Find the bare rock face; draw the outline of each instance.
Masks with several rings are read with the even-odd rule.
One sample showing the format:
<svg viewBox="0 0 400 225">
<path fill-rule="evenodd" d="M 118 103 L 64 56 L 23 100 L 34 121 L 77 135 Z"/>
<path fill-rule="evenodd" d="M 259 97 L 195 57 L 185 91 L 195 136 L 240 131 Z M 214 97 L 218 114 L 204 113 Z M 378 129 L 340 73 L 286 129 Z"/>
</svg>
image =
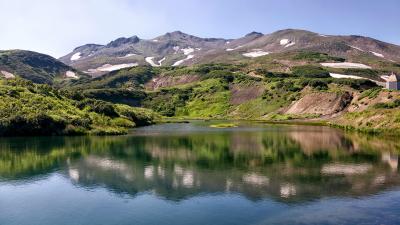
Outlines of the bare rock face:
<svg viewBox="0 0 400 225">
<path fill-rule="evenodd" d="M 285 114 L 316 114 L 324 116 L 327 115 L 332 115 L 340 112 L 344 110 L 350 103 L 353 97 L 349 92 L 346 92 L 342 94 L 336 93 L 314 93 L 308 94 L 303 97 L 299 100 L 293 103 L 285 112 Z"/>
</svg>

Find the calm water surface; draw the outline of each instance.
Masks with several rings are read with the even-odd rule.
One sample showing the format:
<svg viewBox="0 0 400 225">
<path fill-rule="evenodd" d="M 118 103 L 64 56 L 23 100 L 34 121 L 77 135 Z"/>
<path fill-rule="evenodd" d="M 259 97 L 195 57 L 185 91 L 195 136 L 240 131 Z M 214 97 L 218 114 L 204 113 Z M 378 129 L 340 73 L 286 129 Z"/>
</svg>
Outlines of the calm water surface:
<svg viewBox="0 0 400 225">
<path fill-rule="evenodd" d="M 400 177 L 398 168 L 400 144 L 397 140 L 386 139 L 354 134 L 346 134 L 338 130 L 324 127 L 284 126 L 243 123 L 238 128 L 218 129 L 208 127 L 213 122 L 195 122 L 188 124 L 165 124 L 136 129 L 126 136 L 110 137 L 82 137 L 8 138 L 0 139 L 0 225 L 7 225 L 148 225 L 169 224 L 180 225 L 293 224 L 400 224 Z"/>
</svg>

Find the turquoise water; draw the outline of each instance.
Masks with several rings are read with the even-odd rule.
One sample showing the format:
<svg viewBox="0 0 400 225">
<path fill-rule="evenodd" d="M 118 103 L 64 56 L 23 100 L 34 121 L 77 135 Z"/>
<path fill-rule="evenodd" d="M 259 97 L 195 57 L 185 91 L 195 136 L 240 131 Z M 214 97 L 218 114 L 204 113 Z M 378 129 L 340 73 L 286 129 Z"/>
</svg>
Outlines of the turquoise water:
<svg viewBox="0 0 400 225">
<path fill-rule="evenodd" d="M 361 224 L 400 224 L 400 179 L 398 165 L 398 155 L 400 144 L 394 140 L 354 134 L 347 134 L 335 129 L 323 127 L 268 125 L 241 122 L 237 128 L 216 129 L 208 126 L 219 122 L 195 122 L 187 124 L 165 124 L 135 129 L 128 136 L 106 137 L 52 137 L 30 138 L 0 138 L 0 225 L 76 225 L 174 224 L 178 225 L 197 224 Z"/>
</svg>

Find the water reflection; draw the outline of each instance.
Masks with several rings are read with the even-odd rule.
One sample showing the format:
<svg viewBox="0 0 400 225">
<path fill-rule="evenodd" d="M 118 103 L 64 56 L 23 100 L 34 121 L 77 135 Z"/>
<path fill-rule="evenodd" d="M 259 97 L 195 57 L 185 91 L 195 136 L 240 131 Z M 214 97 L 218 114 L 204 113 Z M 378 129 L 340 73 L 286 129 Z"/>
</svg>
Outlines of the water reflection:
<svg viewBox="0 0 400 225">
<path fill-rule="evenodd" d="M 300 202 L 332 196 L 338 197 L 347 196 L 357 197 L 375 194 L 383 190 L 399 186 L 398 159 L 399 144 L 394 140 L 344 133 L 338 130 L 324 127 L 244 125 L 238 128 L 217 130 L 208 128 L 206 124 L 168 124 L 136 130 L 132 135 L 120 137 L 20 138 L 0 139 L 0 183 L 30 182 L 40 179 L 46 179 L 46 175 L 54 173 L 62 174 L 78 187 L 91 188 L 104 187 L 113 192 L 127 194 L 133 197 L 140 193 L 150 192 L 169 200 L 178 201 L 202 194 L 238 193 L 253 201 L 269 198 L 284 202 Z"/>
</svg>

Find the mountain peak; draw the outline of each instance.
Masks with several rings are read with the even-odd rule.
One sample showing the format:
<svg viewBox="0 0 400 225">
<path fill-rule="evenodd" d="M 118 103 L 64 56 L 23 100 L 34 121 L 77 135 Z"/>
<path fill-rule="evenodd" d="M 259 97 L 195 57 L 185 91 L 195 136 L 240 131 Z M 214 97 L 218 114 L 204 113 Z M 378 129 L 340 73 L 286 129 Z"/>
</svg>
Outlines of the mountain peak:
<svg viewBox="0 0 400 225">
<path fill-rule="evenodd" d="M 172 31 L 174 32 L 169 32 L 164 35 L 164 36 L 171 37 L 181 37 L 192 36 L 181 31 Z"/>
<path fill-rule="evenodd" d="M 77 47 L 73 50 L 74 52 L 77 51 L 84 49 L 95 49 L 103 46 L 104 45 L 94 44 L 87 44 Z"/>
<path fill-rule="evenodd" d="M 107 47 L 118 47 L 125 44 L 134 44 L 140 41 L 139 37 L 135 35 L 136 36 L 133 36 L 129 38 L 122 37 L 110 42 L 111 43 L 107 44 Z"/>
<path fill-rule="evenodd" d="M 245 35 L 245 37 L 256 36 L 263 36 L 263 34 L 259 32 L 254 31 L 252 32 L 251 32 Z"/>
<path fill-rule="evenodd" d="M 279 30 L 271 34 L 276 34 L 280 35 L 287 34 L 317 34 L 315 33 L 310 31 L 299 29 L 282 29 L 284 30 Z"/>
</svg>

